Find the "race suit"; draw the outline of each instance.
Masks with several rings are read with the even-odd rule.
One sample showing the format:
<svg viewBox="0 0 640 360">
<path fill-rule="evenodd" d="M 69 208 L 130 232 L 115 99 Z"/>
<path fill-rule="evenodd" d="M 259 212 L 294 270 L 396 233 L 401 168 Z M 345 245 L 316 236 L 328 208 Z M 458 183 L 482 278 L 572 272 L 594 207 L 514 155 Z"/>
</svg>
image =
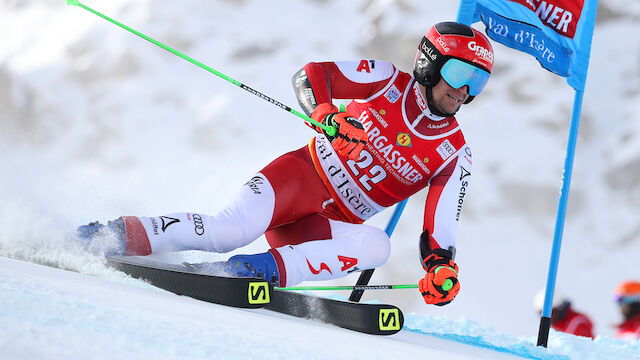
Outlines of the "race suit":
<svg viewBox="0 0 640 360">
<path fill-rule="evenodd" d="M 294 75 L 293 82 L 300 104 L 308 115 L 317 105 L 337 99 L 351 100 L 345 110 L 359 120 L 368 134 L 369 140 L 357 161 L 338 155 L 324 134 L 318 134 L 304 147 L 277 158 L 248 181 L 231 204 L 214 216 L 189 213 L 179 213 L 156 217 L 126 217 L 128 254 L 147 254 L 154 252 L 193 249 L 221 252 L 228 252 L 249 244 L 264 233 L 278 264 L 280 275 L 280 286 L 291 285 L 310 280 L 324 280 L 342 277 L 352 272 L 379 267 L 386 261 L 390 252 L 390 240 L 384 231 L 362 223 L 377 213 L 407 198 L 428 186 L 422 229 L 430 236 L 421 239 L 422 258 L 435 248 L 455 249 L 455 232 L 468 187 L 471 171 L 471 153 L 455 117 L 440 117 L 431 113 L 424 95 L 414 78 L 387 62 L 376 60 L 359 60 L 340 62 L 309 63 Z"/>
<path fill-rule="evenodd" d="M 569 306 L 563 313 L 561 319 L 552 319 L 552 328 L 557 331 L 563 332 L 575 335 L 594 338 L 593 325 L 590 319 L 585 315 L 575 311 Z"/>
<path fill-rule="evenodd" d="M 640 339 L 640 312 L 634 316 L 626 320 L 622 323 L 618 325 L 614 337 L 624 339 L 630 341 L 634 341 Z"/>
</svg>

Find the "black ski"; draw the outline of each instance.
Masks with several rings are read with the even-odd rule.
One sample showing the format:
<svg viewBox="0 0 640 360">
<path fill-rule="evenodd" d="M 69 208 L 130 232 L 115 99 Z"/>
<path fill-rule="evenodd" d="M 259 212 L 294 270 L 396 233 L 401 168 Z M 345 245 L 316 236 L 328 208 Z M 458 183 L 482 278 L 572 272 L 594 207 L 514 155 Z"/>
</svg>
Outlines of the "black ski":
<svg viewBox="0 0 640 360">
<path fill-rule="evenodd" d="M 331 324 L 347 329 L 374 335 L 393 335 L 402 329 L 404 322 L 402 311 L 397 306 L 382 304 L 371 304 L 343 301 L 319 297 L 301 293 L 275 289 L 271 301 L 265 308 L 277 312 L 303 318 Z"/>
<path fill-rule="evenodd" d="M 189 272 L 187 267 L 181 265 L 161 264 L 148 262 L 142 263 L 133 261 L 123 258 L 108 258 L 107 261 L 109 265 L 135 278 L 142 279 L 159 288 L 178 294 L 213 303 L 243 308 L 261 308 L 268 304 L 273 296 L 273 286 L 265 280 L 254 278 L 236 278 L 208 275 Z"/>
<path fill-rule="evenodd" d="M 351 330 L 374 335 L 393 335 L 402 329 L 404 322 L 402 311 L 395 306 L 384 304 L 369 304 L 323 298 L 307 294 L 276 289 L 265 280 L 253 278 L 235 278 L 196 273 L 189 266 L 158 263 L 137 258 L 136 261 L 122 257 L 106 259 L 109 265 L 135 278 L 143 279 L 155 286 L 174 293 L 213 303 L 244 308 L 261 308 L 289 315 L 334 325 Z"/>
</svg>

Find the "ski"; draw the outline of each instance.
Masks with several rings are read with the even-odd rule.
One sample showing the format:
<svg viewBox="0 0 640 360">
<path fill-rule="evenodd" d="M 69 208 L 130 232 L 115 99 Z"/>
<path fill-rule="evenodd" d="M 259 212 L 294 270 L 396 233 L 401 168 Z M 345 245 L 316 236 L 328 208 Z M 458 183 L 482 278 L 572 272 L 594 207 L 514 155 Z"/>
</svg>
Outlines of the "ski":
<svg viewBox="0 0 640 360">
<path fill-rule="evenodd" d="M 273 296 L 273 286 L 265 280 L 257 278 L 235 278 L 201 274 L 188 271 L 184 265 L 161 264 L 150 262 L 141 263 L 122 258 L 107 258 L 108 265 L 135 278 L 147 281 L 152 285 L 179 295 L 183 295 L 207 302 L 242 308 L 261 308 L 268 304 Z"/>
<path fill-rule="evenodd" d="M 174 293 L 213 303 L 242 308 L 263 308 L 267 310 L 333 325 L 359 332 L 376 335 L 393 335 L 402 329 L 404 322 L 402 311 L 396 306 L 385 304 L 370 304 L 324 298 L 302 293 L 276 289 L 267 281 L 259 278 L 236 278 L 196 273 L 188 265 L 159 263 L 147 260 L 134 261 L 125 257 L 107 258 L 108 265 L 133 277 L 144 280 L 155 286 Z"/>
<path fill-rule="evenodd" d="M 265 306 L 265 309 L 293 316 L 330 324 L 351 330 L 374 335 L 393 335 L 402 329 L 404 322 L 403 312 L 396 306 L 384 304 L 372 304 L 352 302 L 319 297 L 302 293 L 274 289 L 273 295 L 269 304 Z"/>
</svg>

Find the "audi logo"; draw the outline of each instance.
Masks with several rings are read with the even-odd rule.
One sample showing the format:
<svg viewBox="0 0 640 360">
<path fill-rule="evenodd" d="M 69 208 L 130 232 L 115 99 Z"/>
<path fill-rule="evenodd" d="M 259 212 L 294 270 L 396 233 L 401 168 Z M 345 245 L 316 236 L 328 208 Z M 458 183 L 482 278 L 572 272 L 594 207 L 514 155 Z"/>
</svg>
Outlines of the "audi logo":
<svg viewBox="0 0 640 360">
<path fill-rule="evenodd" d="M 195 228 L 194 229 L 195 233 L 198 235 L 203 235 L 205 231 L 204 228 L 204 226 L 202 218 L 199 214 L 193 214 L 192 216 Z"/>
</svg>

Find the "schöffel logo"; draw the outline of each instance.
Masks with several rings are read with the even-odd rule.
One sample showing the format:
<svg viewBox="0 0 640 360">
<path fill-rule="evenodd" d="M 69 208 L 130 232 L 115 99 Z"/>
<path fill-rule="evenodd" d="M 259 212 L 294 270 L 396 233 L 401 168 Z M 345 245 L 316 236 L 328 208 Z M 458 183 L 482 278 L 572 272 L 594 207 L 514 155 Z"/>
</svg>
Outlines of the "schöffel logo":
<svg viewBox="0 0 640 360">
<path fill-rule="evenodd" d="M 254 176 L 246 183 L 244 185 L 249 187 L 255 195 L 256 194 L 261 194 L 260 189 L 260 185 L 264 184 L 264 179 L 260 176 Z"/>
<path fill-rule="evenodd" d="M 162 231 L 165 232 L 168 227 L 173 224 L 176 223 L 180 222 L 180 220 L 178 219 L 166 216 L 160 216 L 160 217 L 162 224 Z"/>
</svg>

